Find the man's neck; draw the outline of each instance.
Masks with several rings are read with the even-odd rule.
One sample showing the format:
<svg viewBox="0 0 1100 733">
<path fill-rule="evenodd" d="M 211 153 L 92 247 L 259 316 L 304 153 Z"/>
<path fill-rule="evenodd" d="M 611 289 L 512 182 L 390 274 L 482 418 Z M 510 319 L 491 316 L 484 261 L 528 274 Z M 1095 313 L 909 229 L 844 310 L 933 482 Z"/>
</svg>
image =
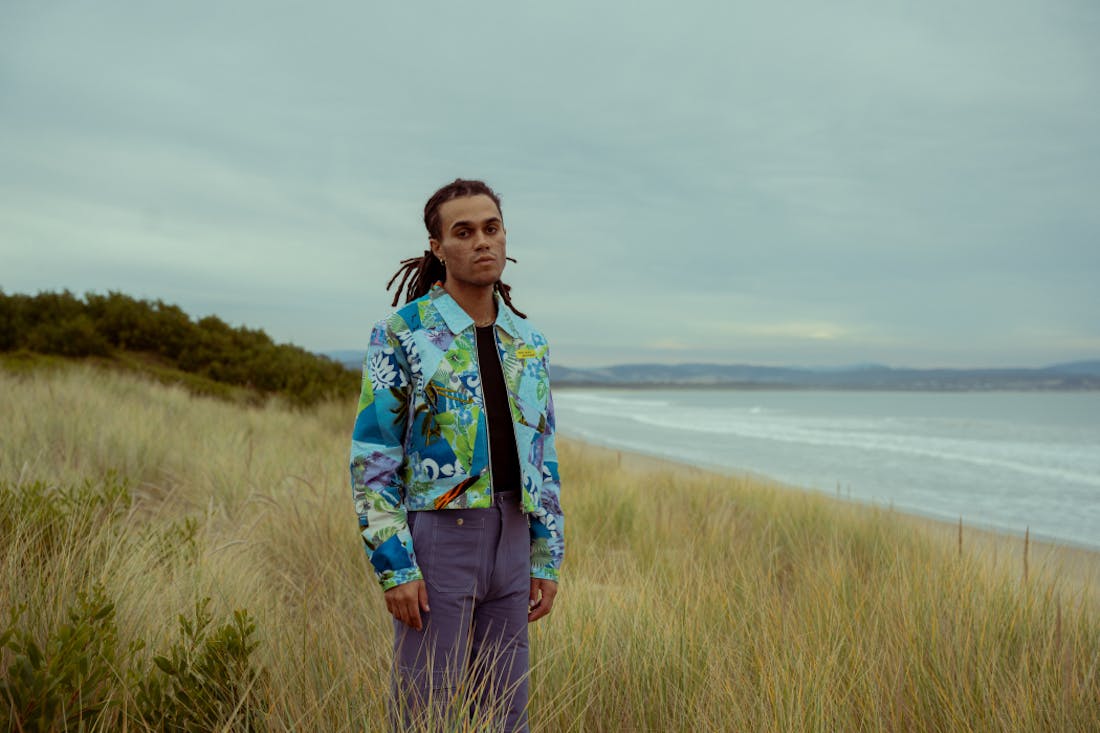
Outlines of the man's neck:
<svg viewBox="0 0 1100 733">
<path fill-rule="evenodd" d="M 444 289 L 473 320 L 476 325 L 483 326 L 495 322 L 496 316 L 496 303 L 493 293 L 493 285 L 483 286 L 473 286 L 448 280 L 443 284 Z"/>
</svg>

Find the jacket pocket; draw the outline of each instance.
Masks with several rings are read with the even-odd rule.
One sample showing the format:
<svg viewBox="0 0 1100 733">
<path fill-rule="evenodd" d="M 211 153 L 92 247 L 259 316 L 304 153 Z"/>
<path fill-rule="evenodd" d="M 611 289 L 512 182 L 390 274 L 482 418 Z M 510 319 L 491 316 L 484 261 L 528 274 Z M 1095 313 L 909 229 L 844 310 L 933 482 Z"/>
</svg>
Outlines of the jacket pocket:
<svg viewBox="0 0 1100 733">
<path fill-rule="evenodd" d="M 528 396 L 526 400 L 521 397 L 514 395 L 509 395 L 515 405 L 514 415 L 518 417 L 517 422 L 540 432 L 545 432 L 547 419 L 546 404 L 528 391 Z"/>
<path fill-rule="evenodd" d="M 548 373 L 545 363 L 540 360 L 526 368 L 515 392 L 510 395 L 515 402 L 518 422 L 545 433 L 550 391 Z"/>
</svg>

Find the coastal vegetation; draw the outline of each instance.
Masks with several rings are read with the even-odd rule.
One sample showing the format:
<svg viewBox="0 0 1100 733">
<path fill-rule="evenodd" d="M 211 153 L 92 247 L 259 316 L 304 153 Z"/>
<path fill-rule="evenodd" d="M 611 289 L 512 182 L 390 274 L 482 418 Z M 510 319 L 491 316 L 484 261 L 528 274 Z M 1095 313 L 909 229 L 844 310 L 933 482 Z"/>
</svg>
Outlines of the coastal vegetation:
<svg viewBox="0 0 1100 733">
<path fill-rule="evenodd" d="M 213 399 L 139 375 L 79 362 L 42 369 L 0 369 L 0 724 L 6 730 L 379 730 L 385 727 L 392 627 L 360 546 L 347 480 L 347 452 L 356 394 L 317 402 L 307 409 L 276 399 L 242 403 Z M 987 564 L 948 535 L 928 534 L 891 511 L 846 503 L 752 478 L 721 476 L 563 440 L 559 444 L 567 534 L 566 562 L 555 612 L 532 627 L 532 720 L 535 731 L 1100 730 L 1100 614 L 1090 591 L 1033 567 Z"/>
<path fill-rule="evenodd" d="M 160 301 L 140 300 L 115 291 L 104 295 L 89 292 L 82 299 L 67 291 L 29 295 L 0 293 L 0 353 L 6 366 L 32 368 L 66 359 L 81 358 L 103 366 L 146 374 L 166 383 L 179 383 L 194 393 L 253 403 L 274 395 L 294 405 L 307 406 L 332 396 L 357 391 L 359 374 L 330 359 L 289 344 L 277 344 L 262 330 L 230 326 L 213 314 L 193 321 L 180 307 Z"/>
</svg>

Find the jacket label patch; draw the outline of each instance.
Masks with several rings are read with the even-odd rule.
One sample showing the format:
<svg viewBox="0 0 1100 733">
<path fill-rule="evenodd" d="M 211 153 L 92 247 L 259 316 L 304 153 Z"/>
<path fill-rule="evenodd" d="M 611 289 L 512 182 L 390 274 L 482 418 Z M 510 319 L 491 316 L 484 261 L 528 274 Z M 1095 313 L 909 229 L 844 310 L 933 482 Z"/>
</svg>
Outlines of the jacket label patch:
<svg viewBox="0 0 1100 733">
<path fill-rule="evenodd" d="M 515 351 L 515 356 L 520 359 L 536 358 L 538 352 L 532 348 L 520 348 Z"/>
</svg>

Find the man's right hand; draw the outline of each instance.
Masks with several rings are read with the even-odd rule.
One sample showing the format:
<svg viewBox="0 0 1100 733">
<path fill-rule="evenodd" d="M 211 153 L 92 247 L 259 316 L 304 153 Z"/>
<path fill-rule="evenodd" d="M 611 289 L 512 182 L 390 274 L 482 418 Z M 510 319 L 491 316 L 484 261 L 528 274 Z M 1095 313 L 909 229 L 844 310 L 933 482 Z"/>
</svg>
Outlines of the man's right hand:
<svg viewBox="0 0 1100 733">
<path fill-rule="evenodd" d="M 418 631 L 422 629 L 421 610 L 429 613 L 428 599 L 425 582 L 421 580 L 416 580 L 387 589 L 384 593 L 384 598 L 388 610 L 395 619 Z"/>
</svg>

